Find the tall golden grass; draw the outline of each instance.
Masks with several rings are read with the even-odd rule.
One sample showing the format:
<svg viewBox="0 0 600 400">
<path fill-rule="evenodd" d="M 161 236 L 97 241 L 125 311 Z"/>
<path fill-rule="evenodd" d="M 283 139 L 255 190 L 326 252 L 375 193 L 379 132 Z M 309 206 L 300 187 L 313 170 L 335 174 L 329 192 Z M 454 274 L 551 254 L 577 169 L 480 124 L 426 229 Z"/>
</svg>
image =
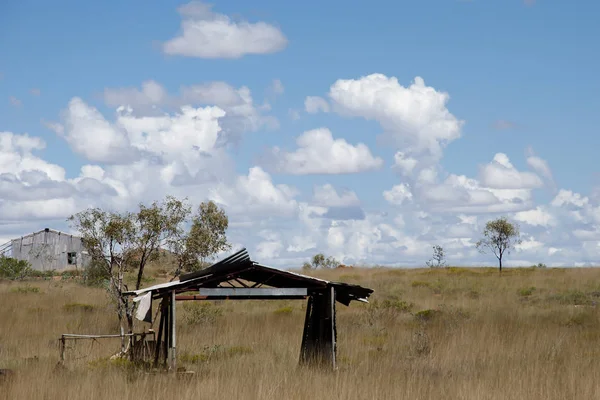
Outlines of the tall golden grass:
<svg viewBox="0 0 600 400">
<path fill-rule="evenodd" d="M 297 367 L 303 320 L 303 301 L 260 302 L 221 302 L 203 306 L 178 304 L 178 343 L 180 364 L 196 373 L 187 375 L 149 373 L 131 368 L 127 363 L 113 363 L 106 359 L 119 350 L 119 341 L 81 342 L 67 350 L 65 368 L 58 368 L 58 339 L 61 333 L 117 333 L 117 322 L 104 291 L 69 282 L 53 281 L 0 284 L 0 368 L 12 368 L 16 373 L 9 379 L 0 379 L 0 397 L 8 399 L 309 399 L 592 399 L 600 397 L 600 321 L 596 299 L 600 299 L 600 269 L 507 269 L 501 276 L 493 269 L 408 270 L 347 268 L 316 273 L 323 278 L 361 284 L 376 290 L 369 304 L 338 305 L 338 371 L 332 372 Z"/>
</svg>

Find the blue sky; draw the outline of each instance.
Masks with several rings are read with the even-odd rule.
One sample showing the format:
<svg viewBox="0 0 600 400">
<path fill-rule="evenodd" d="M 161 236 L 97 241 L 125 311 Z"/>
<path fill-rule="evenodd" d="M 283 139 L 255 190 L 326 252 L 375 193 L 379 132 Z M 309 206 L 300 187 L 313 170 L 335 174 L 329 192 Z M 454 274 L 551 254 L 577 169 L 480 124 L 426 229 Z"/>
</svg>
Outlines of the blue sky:
<svg viewBox="0 0 600 400">
<path fill-rule="evenodd" d="M 0 158 L 0 240 L 46 226 L 65 228 L 64 219 L 72 212 L 93 205 L 123 209 L 170 194 L 218 200 L 230 213 L 232 242 L 248 247 L 255 258 L 278 265 L 296 265 L 319 250 L 348 262 L 417 265 L 429 258 L 432 243 L 444 243 L 451 261 L 458 264 L 492 263 L 494 259 L 476 252 L 473 245 L 486 220 L 504 214 L 520 223 L 526 244 L 510 257 L 516 265 L 541 262 L 559 265 L 597 262 L 600 254 L 600 210 L 596 190 L 600 182 L 595 162 L 599 138 L 594 114 L 600 107 L 599 54 L 594 50 L 600 29 L 594 20 L 600 10 L 598 2 L 528 1 L 370 1 L 368 6 L 343 2 L 222 1 L 213 3 L 149 2 L 7 1 L 0 6 L 0 132 L 4 132 Z M 187 117 L 201 109 L 209 114 L 194 117 L 206 122 L 189 125 Z M 407 169 L 397 162 L 399 152 L 417 165 Z M 310 108 L 308 96 L 319 96 L 320 107 Z M 411 84 L 422 77 L 425 93 Z M 197 156 L 200 147 L 213 161 Z M 213 145 L 215 134 L 226 147 Z M 198 170 L 212 177 L 199 179 Z M 305 136 L 305 148 L 296 143 Z"/>
</svg>

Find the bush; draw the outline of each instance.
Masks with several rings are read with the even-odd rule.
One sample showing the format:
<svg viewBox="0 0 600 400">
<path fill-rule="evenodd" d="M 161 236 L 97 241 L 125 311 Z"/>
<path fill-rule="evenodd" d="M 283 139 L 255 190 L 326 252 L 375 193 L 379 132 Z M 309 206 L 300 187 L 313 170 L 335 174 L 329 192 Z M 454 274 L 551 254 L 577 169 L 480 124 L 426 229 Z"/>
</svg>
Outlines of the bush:
<svg viewBox="0 0 600 400">
<path fill-rule="evenodd" d="M 403 300 L 396 296 L 391 297 L 383 300 L 382 301 L 376 300 L 373 301 L 371 308 L 379 310 L 387 310 L 396 312 L 401 313 L 409 313 L 414 307 L 414 303 Z"/>
<path fill-rule="evenodd" d="M 523 297 L 527 297 L 532 295 L 536 289 L 536 287 L 532 286 L 531 287 L 523 288 L 519 289 L 518 292 L 519 296 Z"/>
<path fill-rule="evenodd" d="M 441 313 L 439 310 L 431 309 L 427 309 L 416 312 L 414 315 L 417 320 L 422 321 L 429 321 Z"/>
<path fill-rule="evenodd" d="M 54 270 L 39 271 L 37 270 L 31 270 L 31 271 L 28 275 L 28 277 L 36 278 L 40 278 L 46 280 L 50 279 L 54 276 L 55 276 L 56 271 Z"/>
<path fill-rule="evenodd" d="M 381 307 L 385 309 L 390 309 L 402 313 L 407 313 L 411 311 L 414 307 L 413 303 L 398 299 L 386 299 L 381 302 Z"/>
<path fill-rule="evenodd" d="M 39 287 L 38 287 L 27 285 L 23 286 L 19 286 L 15 287 L 10 290 L 13 293 L 40 293 L 40 291 Z"/>
<path fill-rule="evenodd" d="M 104 266 L 99 262 L 95 261 L 91 261 L 88 266 L 84 269 L 83 276 L 83 280 L 86 285 L 96 287 L 106 287 L 110 281 L 110 275 Z"/>
<path fill-rule="evenodd" d="M 12 280 L 21 280 L 31 275 L 32 271 L 30 264 L 24 260 L 19 260 L 3 256 L 0 256 L 0 278 L 4 278 Z"/>
<path fill-rule="evenodd" d="M 549 300 L 554 301 L 560 304 L 565 305 L 587 305 L 591 303 L 590 299 L 587 294 L 579 290 L 570 290 L 560 293 L 554 294 L 548 297 Z"/>
</svg>

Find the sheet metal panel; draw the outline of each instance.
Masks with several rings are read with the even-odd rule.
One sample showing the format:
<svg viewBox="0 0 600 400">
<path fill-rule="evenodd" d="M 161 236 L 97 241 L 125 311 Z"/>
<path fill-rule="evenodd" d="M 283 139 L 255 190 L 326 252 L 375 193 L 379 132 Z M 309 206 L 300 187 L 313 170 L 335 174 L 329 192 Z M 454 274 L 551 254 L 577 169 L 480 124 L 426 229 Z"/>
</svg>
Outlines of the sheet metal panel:
<svg viewBox="0 0 600 400">
<path fill-rule="evenodd" d="M 221 296 L 234 297 L 241 296 L 264 297 L 271 297 L 294 296 L 303 297 L 308 295 L 308 291 L 307 288 L 200 288 L 198 292 L 199 296 Z"/>
<path fill-rule="evenodd" d="M 39 271 L 49 271 L 53 270 L 60 271 L 71 269 L 82 268 L 88 263 L 89 257 L 86 252 L 80 237 L 57 231 L 51 230 L 43 230 L 18 238 L 12 240 L 12 257 L 21 260 L 27 260 L 31 265 L 32 269 Z"/>
</svg>

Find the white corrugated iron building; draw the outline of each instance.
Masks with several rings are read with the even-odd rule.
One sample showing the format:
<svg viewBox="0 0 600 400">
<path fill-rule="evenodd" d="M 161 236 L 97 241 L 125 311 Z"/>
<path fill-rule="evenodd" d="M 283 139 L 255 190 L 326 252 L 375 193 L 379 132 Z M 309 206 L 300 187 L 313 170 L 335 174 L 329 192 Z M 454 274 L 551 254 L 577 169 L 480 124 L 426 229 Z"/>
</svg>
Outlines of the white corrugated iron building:
<svg viewBox="0 0 600 400">
<path fill-rule="evenodd" d="M 32 269 L 39 271 L 49 271 L 53 270 L 60 271 L 82 268 L 87 265 L 89 258 L 81 237 L 58 231 L 47 228 L 46 229 L 18 238 L 12 239 L 10 243 L 10 247 L 6 249 L 6 255 L 16 259 L 28 261 L 31 265 Z"/>
</svg>

